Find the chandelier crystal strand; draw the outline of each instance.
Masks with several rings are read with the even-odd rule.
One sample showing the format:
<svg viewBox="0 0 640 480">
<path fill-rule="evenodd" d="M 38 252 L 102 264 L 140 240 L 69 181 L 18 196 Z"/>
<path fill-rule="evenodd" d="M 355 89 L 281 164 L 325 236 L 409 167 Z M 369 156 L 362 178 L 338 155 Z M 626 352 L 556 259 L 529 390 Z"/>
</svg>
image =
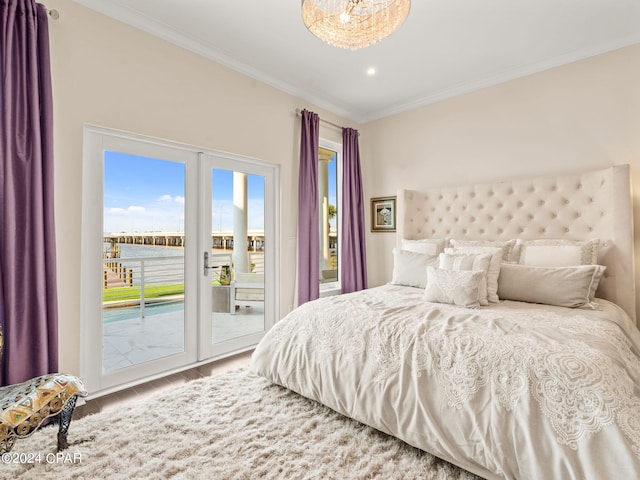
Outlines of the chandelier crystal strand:
<svg viewBox="0 0 640 480">
<path fill-rule="evenodd" d="M 302 0 L 302 14 L 303 20 L 309 31 L 322 40 L 337 47 L 355 50 L 365 47 L 384 39 L 400 27 L 407 17 L 410 9 L 410 0 Z"/>
</svg>

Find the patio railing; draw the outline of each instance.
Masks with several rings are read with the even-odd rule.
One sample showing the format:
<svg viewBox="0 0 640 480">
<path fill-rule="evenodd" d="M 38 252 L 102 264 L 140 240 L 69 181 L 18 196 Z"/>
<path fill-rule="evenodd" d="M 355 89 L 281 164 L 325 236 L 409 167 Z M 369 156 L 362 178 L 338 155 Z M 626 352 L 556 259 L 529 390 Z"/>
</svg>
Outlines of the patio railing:
<svg viewBox="0 0 640 480">
<path fill-rule="evenodd" d="M 145 317 L 145 306 L 173 303 L 184 301 L 184 256 L 159 256 L 157 257 L 140 257 L 109 259 L 103 260 L 103 309 L 112 308 L 139 307 L 141 319 Z M 222 266 L 232 264 L 232 255 L 228 253 L 215 253 L 210 255 L 211 277 L 212 284 L 217 284 L 223 271 Z M 251 252 L 250 257 L 253 272 L 264 272 L 264 254 Z"/>
</svg>

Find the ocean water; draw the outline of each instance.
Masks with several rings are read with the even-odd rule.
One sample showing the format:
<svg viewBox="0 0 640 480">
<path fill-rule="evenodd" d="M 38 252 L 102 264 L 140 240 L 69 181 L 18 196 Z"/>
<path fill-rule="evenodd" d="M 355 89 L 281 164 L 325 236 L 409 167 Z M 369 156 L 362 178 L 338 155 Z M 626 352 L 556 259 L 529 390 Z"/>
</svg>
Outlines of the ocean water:
<svg viewBox="0 0 640 480">
<path fill-rule="evenodd" d="M 146 285 L 166 283 L 184 283 L 184 261 L 185 249 L 181 247 L 176 247 L 120 244 L 120 257 L 112 260 L 133 273 L 133 285 L 137 286 L 141 284 L 142 271 L 144 266 L 144 281 Z M 212 250 L 209 263 L 214 267 L 231 264 L 232 250 Z M 264 263 L 262 251 L 251 261 Z M 219 270 L 212 270 L 212 278 L 219 274 Z M 110 270 L 108 265 L 109 259 L 105 259 L 105 269 Z M 105 243 L 103 248 L 108 252 L 109 244 Z M 114 286 L 122 286 L 122 284 L 108 284 Z"/>
<path fill-rule="evenodd" d="M 175 247 L 122 244 L 120 248 L 120 257 L 112 260 L 133 274 L 133 285 L 137 286 L 141 284 L 142 273 L 144 267 L 144 281 L 146 285 L 155 284 L 184 283 L 184 247 Z M 112 267 L 105 263 L 105 271 Z M 123 286 L 120 283 L 109 284 L 115 286 Z M 105 244 L 105 249 L 109 249 L 109 244 Z M 106 262 L 111 260 L 105 259 Z"/>
<path fill-rule="evenodd" d="M 184 256 L 184 247 L 175 247 L 159 246 L 141 245 L 119 244 L 121 252 L 121 259 L 129 258 L 148 257 L 180 256 Z M 107 250 L 111 244 L 105 242 L 103 250 Z"/>
</svg>

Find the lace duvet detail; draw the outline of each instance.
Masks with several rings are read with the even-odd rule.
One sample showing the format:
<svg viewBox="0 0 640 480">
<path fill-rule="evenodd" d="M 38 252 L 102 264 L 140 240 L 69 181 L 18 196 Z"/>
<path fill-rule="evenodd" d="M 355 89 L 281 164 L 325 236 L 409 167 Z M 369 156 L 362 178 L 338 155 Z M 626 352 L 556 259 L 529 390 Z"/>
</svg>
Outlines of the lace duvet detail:
<svg viewBox="0 0 640 480">
<path fill-rule="evenodd" d="M 421 344 L 415 348 L 421 352 L 414 357 L 413 365 L 420 376 L 428 369 L 435 375 L 446 394 L 449 405 L 458 409 L 482 388 L 491 388 L 493 395 L 506 410 L 513 410 L 528 391 L 534 397 L 556 433 L 558 442 L 575 450 L 580 439 L 600 431 L 604 426 L 616 422 L 634 444 L 634 450 L 640 457 L 640 409 L 634 393 L 634 384 L 627 371 L 608 356 L 580 341 L 559 342 L 550 340 L 542 343 L 534 340 L 522 330 L 506 333 L 495 331 L 483 322 L 459 328 L 454 324 L 433 326 L 417 339 Z M 630 350 L 631 345 L 618 328 L 596 327 L 586 318 L 567 319 L 547 312 L 517 314 L 513 322 L 536 322 L 545 326 L 591 332 L 597 331 L 600 337 L 615 346 L 622 358 L 636 358 Z"/>
<path fill-rule="evenodd" d="M 630 378 L 607 357 L 596 351 L 587 349 L 576 341 L 568 345 L 554 345 L 552 352 L 540 353 L 544 361 L 533 364 L 530 370 L 532 386 L 532 393 L 540 405 L 544 413 L 550 420 L 561 444 L 565 444 L 577 450 L 577 441 L 588 434 L 597 433 L 603 426 L 613 423 L 620 408 L 632 400 L 633 386 Z"/>
<path fill-rule="evenodd" d="M 397 376 L 408 367 L 415 379 L 426 377 L 425 382 L 436 381 L 451 408 L 460 409 L 482 390 L 508 412 L 533 397 L 552 427 L 558 442 L 575 450 L 579 442 L 598 432 L 604 427 L 615 423 L 631 442 L 634 453 L 640 458 L 640 401 L 636 387 L 640 382 L 640 352 L 616 323 L 586 317 L 575 311 L 569 316 L 557 314 L 553 307 L 477 311 L 446 304 L 430 304 L 423 301 L 419 290 L 410 302 L 400 303 L 394 299 L 394 290 L 380 290 L 365 296 L 344 295 L 329 301 L 313 302 L 297 309 L 293 316 L 275 326 L 270 333 L 284 350 L 303 349 L 319 363 L 338 355 L 347 363 L 361 369 L 360 374 L 382 387 L 397 383 Z"/>
</svg>

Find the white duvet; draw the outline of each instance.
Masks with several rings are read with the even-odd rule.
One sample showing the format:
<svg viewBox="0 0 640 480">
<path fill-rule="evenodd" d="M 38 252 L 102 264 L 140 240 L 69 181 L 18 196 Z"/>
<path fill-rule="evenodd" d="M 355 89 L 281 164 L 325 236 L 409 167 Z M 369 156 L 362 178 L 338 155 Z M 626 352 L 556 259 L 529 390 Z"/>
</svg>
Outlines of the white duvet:
<svg viewBox="0 0 640 480">
<path fill-rule="evenodd" d="M 508 301 L 474 310 L 422 301 L 422 289 L 388 285 L 359 292 L 317 300 L 299 307 L 272 328 L 257 347 L 252 358 L 252 369 L 270 380 L 324 404 L 337 411 L 489 479 L 640 479 L 640 334 L 626 314 L 616 305 L 601 300 L 599 310 L 571 309 Z"/>
</svg>

